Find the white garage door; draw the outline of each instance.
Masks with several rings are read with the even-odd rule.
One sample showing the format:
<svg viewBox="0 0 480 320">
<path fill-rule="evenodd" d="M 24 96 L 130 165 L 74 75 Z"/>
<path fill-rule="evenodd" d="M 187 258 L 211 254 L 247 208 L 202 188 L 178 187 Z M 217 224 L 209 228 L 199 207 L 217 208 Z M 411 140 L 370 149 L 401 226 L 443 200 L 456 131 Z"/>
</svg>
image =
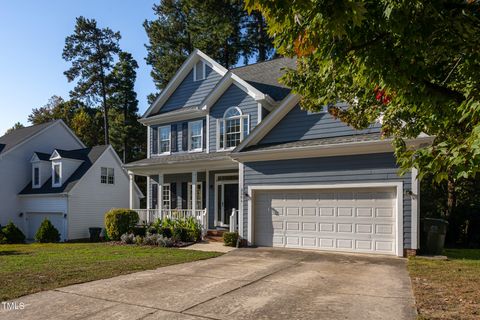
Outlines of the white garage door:
<svg viewBox="0 0 480 320">
<path fill-rule="evenodd" d="M 395 213 L 396 193 L 395 189 L 384 188 L 374 189 L 364 188 L 360 189 L 278 190 L 255 191 L 254 226 L 254 243 L 260 246 L 265 246 L 318 249 L 325 250 L 390 254 L 395 254 L 396 242 Z"/>
<path fill-rule="evenodd" d="M 35 240 L 35 235 L 41 224 L 47 218 L 61 234 L 61 239 L 64 240 L 64 222 L 63 213 L 27 213 L 27 229 L 28 227 L 27 239 L 31 240 Z"/>
</svg>

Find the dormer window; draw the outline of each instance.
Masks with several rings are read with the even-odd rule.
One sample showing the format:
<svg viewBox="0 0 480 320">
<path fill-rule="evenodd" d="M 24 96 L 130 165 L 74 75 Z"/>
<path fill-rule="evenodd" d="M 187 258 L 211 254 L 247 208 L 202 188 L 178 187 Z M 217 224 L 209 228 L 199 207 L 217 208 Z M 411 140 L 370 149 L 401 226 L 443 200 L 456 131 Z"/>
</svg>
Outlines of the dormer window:
<svg viewBox="0 0 480 320">
<path fill-rule="evenodd" d="M 217 150 L 226 150 L 235 148 L 249 133 L 249 119 L 248 115 L 243 115 L 241 111 L 238 107 L 231 107 L 225 111 L 223 119 L 217 120 Z"/>
<path fill-rule="evenodd" d="M 33 167 L 33 172 L 32 183 L 34 188 L 39 188 L 41 183 L 40 182 L 40 167 L 36 166 Z"/>
<path fill-rule="evenodd" d="M 195 64 L 194 69 L 194 81 L 198 81 L 206 79 L 205 78 L 205 64 L 203 61 L 199 61 Z"/>
<path fill-rule="evenodd" d="M 53 163 L 52 168 L 52 186 L 55 187 L 60 187 L 61 185 L 61 163 Z"/>
</svg>

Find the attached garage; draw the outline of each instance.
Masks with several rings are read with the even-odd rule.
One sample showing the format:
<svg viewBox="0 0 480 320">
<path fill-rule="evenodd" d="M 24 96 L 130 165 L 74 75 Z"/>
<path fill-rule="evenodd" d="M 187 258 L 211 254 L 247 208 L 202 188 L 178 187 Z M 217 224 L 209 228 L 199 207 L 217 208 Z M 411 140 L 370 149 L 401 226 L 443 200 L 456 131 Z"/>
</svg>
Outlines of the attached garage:
<svg viewBox="0 0 480 320">
<path fill-rule="evenodd" d="M 251 211 L 252 216 L 249 220 L 254 224 L 248 229 L 253 230 L 251 236 L 255 245 L 279 247 L 356 252 L 397 255 L 403 255 L 402 232 L 402 209 L 402 185 L 393 183 L 380 186 L 374 186 L 366 184 L 348 185 L 308 187 L 298 186 L 262 186 L 252 189 L 249 193 L 253 195 Z"/>
<path fill-rule="evenodd" d="M 64 240 L 66 235 L 65 230 L 65 226 L 66 220 L 63 213 L 54 213 L 32 212 L 26 213 L 27 235 L 28 240 L 35 240 L 35 235 L 41 224 L 47 218 L 60 233 L 61 240 Z"/>
</svg>

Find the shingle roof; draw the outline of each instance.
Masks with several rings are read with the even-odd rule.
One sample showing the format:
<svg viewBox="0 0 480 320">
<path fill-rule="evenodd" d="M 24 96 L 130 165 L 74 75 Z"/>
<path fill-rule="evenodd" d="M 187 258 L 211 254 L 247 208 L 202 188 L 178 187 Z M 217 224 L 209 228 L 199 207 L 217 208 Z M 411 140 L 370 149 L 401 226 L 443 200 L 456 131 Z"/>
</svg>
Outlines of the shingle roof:
<svg viewBox="0 0 480 320">
<path fill-rule="evenodd" d="M 85 155 L 84 150 L 86 149 L 69 150 L 55 149 L 60 156 L 60 157 L 65 158 L 80 160 L 84 160 Z"/>
<path fill-rule="evenodd" d="M 103 145 L 101 146 L 96 146 L 91 148 L 79 149 L 69 151 L 76 154 L 80 159 L 80 155 L 83 162 L 71 176 L 65 181 L 61 187 L 52 187 L 52 181 L 51 177 L 39 188 L 32 188 L 32 183 L 30 182 L 19 194 L 25 195 L 30 194 L 44 194 L 67 193 L 78 183 L 85 174 L 105 151 L 109 146 L 107 145 Z"/>
<path fill-rule="evenodd" d="M 49 161 L 49 160 L 51 156 L 51 154 L 44 153 L 40 152 L 36 152 L 34 153 L 39 159 L 40 160 L 45 161 Z"/>
<path fill-rule="evenodd" d="M 12 132 L 0 137 L 0 153 L 6 152 L 44 129 L 50 126 L 60 120 L 55 120 L 57 121 L 53 121 L 37 125 L 33 125 L 28 127 L 22 128 L 17 129 Z"/>
<path fill-rule="evenodd" d="M 336 137 L 294 141 L 290 142 L 278 143 L 265 144 L 255 145 L 244 149 L 240 152 L 256 151 L 263 150 L 277 150 L 306 147 L 324 145 L 328 145 L 348 143 L 361 142 L 381 140 L 381 133 L 370 133 L 366 134 L 362 134 Z"/>
<path fill-rule="evenodd" d="M 167 155 L 155 157 L 144 159 L 126 164 L 123 166 L 127 168 L 132 167 L 155 165 L 172 164 L 190 162 L 206 160 L 225 160 L 232 159 L 228 156 L 231 152 L 223 152 L 203 153 L 197 152 L 199 153 L 187 153 L 183 154 Z"/>
<path fill-rule="evenodd" d="M 287 68 L 294 69 L 295 67 L 295 59 L 287 58 L 278 58 L 271 60 L 232 69 L 231 70 L 232 72 L 262 92 L 267 94 L 275 100 L 279 101 L 286 97 L 291 89 L 277 81 L 285 72 Z"/>
</svg>

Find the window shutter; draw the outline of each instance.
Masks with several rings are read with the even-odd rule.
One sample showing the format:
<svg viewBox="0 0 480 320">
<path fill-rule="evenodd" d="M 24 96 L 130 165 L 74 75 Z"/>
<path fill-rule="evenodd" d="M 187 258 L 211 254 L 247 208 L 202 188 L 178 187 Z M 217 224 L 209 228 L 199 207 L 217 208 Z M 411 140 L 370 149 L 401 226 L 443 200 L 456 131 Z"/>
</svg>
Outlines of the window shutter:
<svg viewBox="0 0 480 320">
<path fill-rule="evenodd" d="M 187 196 L 188 190 L 188 183 L 186 182 L 182 182 L 181 189 L 182 205 L 182 209 L 187 209 L 188 207 L 188 194 Z"/>
<path fill-rule="evenodd" d="M 206 150 L 207 148 L 207 144 L 206 146 L 207 140 L 207 136 L 206 132 L 207 134 L 206 127 L 206 119 L 203 119 L 203 127 L 202 134 L 203 138 L 202 136 L 203 142 L 203 149 Z"/>
<path fill-rule="evenodd" d="M 182 151 L 188 151 L 188 122 L 183 122 L 182 125 Z"/>
<path fill-rule="evenodd" d="M 174 182 L 170 184 L 171 200 L 171 201 L 170 205 L 171 209 L 177 209 L 177 194 L 176 190 L 177 184 L 178 183 Z"/>
<path fill-rule="evenodd" d="M 151 127 L 151 154 L 158 154 L 158 127 Z"/>
<path fill-rule="evenodd" d="M 177 130 L 177 124 L 172 124 L 171 127 L 171 150 L 172 152 L 176 152 L 178 151 L 178 147 Z"/>
</svg>

